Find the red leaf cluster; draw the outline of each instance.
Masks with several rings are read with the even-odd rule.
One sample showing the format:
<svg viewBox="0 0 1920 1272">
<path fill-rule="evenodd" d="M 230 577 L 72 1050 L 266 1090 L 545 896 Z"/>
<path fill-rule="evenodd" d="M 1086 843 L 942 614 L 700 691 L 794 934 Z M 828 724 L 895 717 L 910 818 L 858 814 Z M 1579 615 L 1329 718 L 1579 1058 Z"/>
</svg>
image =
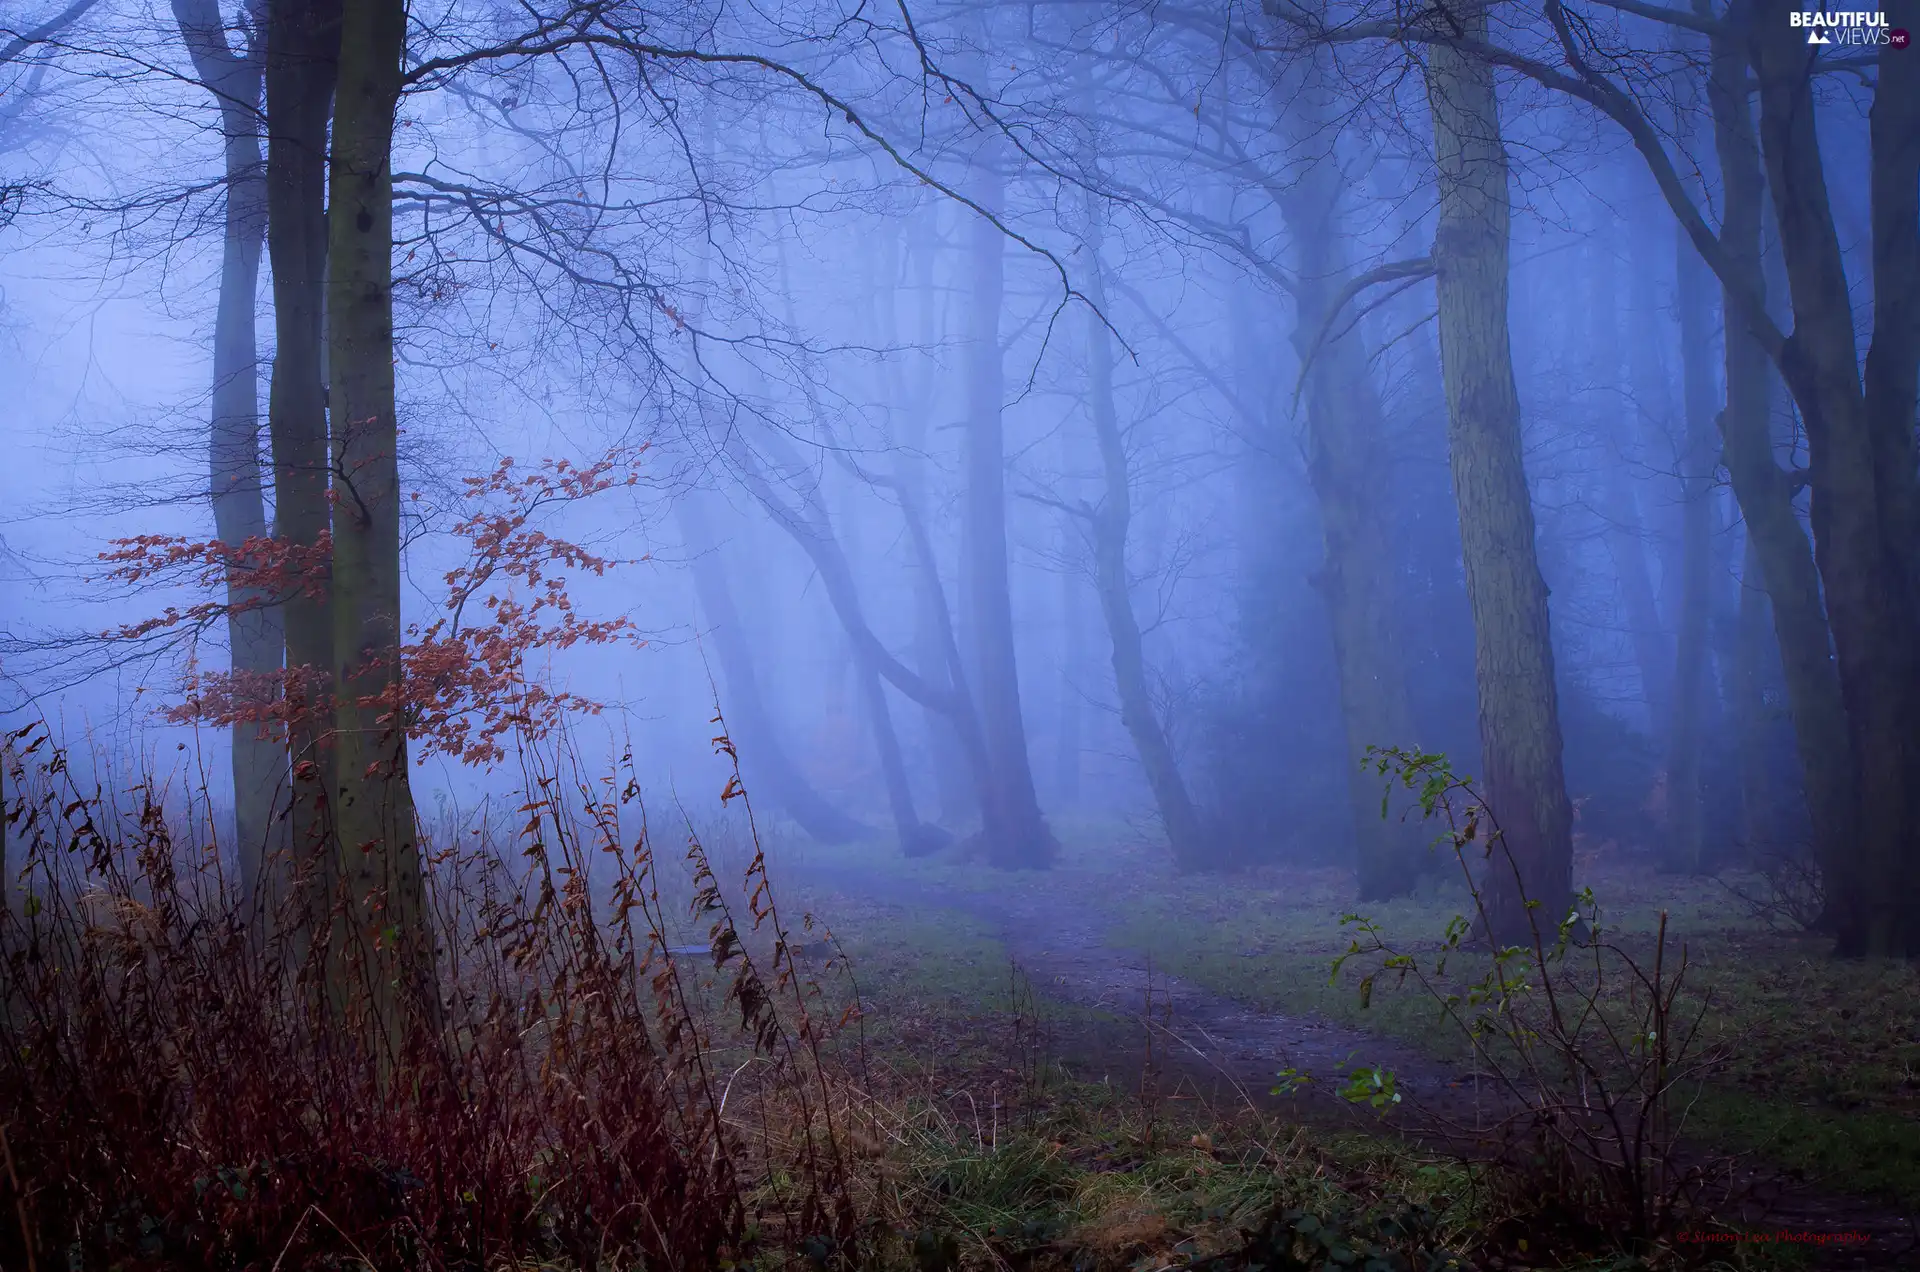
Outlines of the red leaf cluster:
<svg viewBox="0 0 1920 1272">
<path fill-rule="evenodd" d="M 331 572 L 332 548 L 330 535 L 323 532 L 316 544 L 305 545 L 278 538 L 252 536 L 238 544 L 163 535 L 147 535 L 111 540 L 110 550 L 98 555 L 109 567 L 105 578 L 130 584 L 146 583 L 191 587 L 215 593 L 217 597 L 182 608 L 170 605 L 158 615 L 108 631 L 105 638 L 116 640 L 136 639 L 161 631 L 185 627 L 204 628 L 233 614 L 274 606 L 298 596 L 323 598 Z"/>
<path fill-rule="evenodd" d="M 465 479 L 469 511 L 452 529 L 467 545 L 466 559 L 443 577 L 448 594 L 436 618 L 410 627 L 398 654 L 399 672 L 380 693 L 358 702 L 400 722 L 424 750 L 483 765 L 504 759 L 503 738 L 510 734 L 544 738 L 570 712 L 599 713 L 604 704 L 548 684 L 528 671 L 531 655 L 636 637 L 629 618 L 585 619 L 575 609 L 568 582 L 579 575 L 601 576 L 620 563 L 534 525 L 541 511 L 638 483 L 643 447 L 615 449 L 586 467 L 551 459 L 528 471 L 505 458 L 489 474 Z M 155 581 L 200 588 L 215 595 L 109 632 L 109 638 L 134 639 L 169 630 L 206 627 L 237 612 L 277 605 L 298 594 L 323 600 L 331 573 L 331 541 L 305 546 L 270 538 L 251 538 L 238 545 L 157 534 L 117 540 L 100 558 L 111 566 L 107 577 L 130 584 Z M 273 730 L 330 710 L 329 673 L 317 668 L 291 667 L 272 673 L 189 671 L 183 700 L 169 711 L 170 719 L 218 725 L 253 723 Z"/>
</svg>

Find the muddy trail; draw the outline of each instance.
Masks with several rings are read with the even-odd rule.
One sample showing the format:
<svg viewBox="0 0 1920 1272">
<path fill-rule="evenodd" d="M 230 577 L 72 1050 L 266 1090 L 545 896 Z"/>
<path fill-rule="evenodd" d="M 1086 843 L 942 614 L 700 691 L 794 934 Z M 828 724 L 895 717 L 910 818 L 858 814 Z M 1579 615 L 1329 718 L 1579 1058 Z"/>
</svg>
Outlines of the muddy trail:
<svg viewBox="0 0 1920 1272">
<path fill-rule="evenodd" d="M 1277 1014 L 1202 988 L 1151 965 L 1142 953 L 1109 942 L 1116 923 L 1089 898 L 1025 889 L 988 893 L 938 887 L 874 871 L 810 864 L 795 869 L 795 878 L 821 892 L 912 910 L 945 909 L 989 926 L 1041 998 L 1109 1014 L 1132 1025 L 1124 1045 L 1109 1031 L 1064 1031 L 1054 1039 L 1059 1058 L 1083 1076 L 1123 1074 L 1163 1096 L 1194 1095 L 1218 1107 L 1244 1105 L 1283 1110 L 1303 1121 L 1341 1129 L 1399 1133 L 1443 1151 L 1484 1158 L 1499 1152 L 1500 1124 L 1519 1104 L 1488 1076 L 1330 1019 Z M 1847 1235 L 1846 1242 L 1808 1243 L 1821 1267 L 1920 1267 L 1920 1217 L 1892 1203 L 1834 1195 L 1757 1162 L 1737 1165 L 1715 1214 L 1764 1240 Z M 1384 1115 L 1340 1097 L 1342 1074 L 1355 1064 L 1391 1071 L 1401 1101 Z M 1286 1096 L 1272 1093 L 1282 1069 L 1312 1076 Z M 1718 1162 L 1721 1156 L 1690 1146 L 1679 1154 L 1682 1164 Z"/>
</svg>

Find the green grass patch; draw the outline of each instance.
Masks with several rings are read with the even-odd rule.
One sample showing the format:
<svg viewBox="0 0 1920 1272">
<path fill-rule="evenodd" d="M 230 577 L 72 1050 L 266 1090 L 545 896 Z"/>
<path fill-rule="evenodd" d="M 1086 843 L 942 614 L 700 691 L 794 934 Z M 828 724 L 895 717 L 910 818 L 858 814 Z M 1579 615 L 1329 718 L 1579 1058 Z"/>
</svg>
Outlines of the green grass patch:
<svg viewBox="0 0 1920 1272">
<path fill-rule="evenodd" d="M 1753 1154 L 1849 1192 L 1920 1202 L 1920 971 L 1907 964 L 1843 962 L 1828 957 L 1823 940 L 1771 931 L 1747 916 L 1740 904 L 1713 882 L 1621 873 L 1594 880 L 1605 925 L 1644 962 L 1650 957 L 1661 908 L 1669 915 L 1668 971 L 1685 946 L 1691 1003 L 1707 999 L 1699 1039 L 1722 1056 L 1689 1129 L 1712 1148 Z M 1289 886 L 1244 888 L 1229 896 L 1188 894 L 1186 883 L 1140 901 L 1114 928 L 1114 942 L 1149 949 L 1171 972 L 1276 1012 L 1324 1016 L 1456 1061 L 1470 1054 L 1466 1038 L 1419 985 L 1381 977 L 1363 1008 L 1358 986 L 1368 967 L 1351 963 L 1330 983 L 1331 961 L 1348 946 L 1338 918 L 1353 904 L 1337 880 L 1309 876 Z M 1368 909 L 1401 947 L 1431 958 L 1448 919 L 1463 909 L 1464 889 L 1456 896 L 1445 890 Z M 1484 963 L 1472 958 L 1445 982 L 1456 989 Z"/>
<path fill-rule="evenodd" d="M 1648 953 L 1663 910 L 1669 929 L 1669 968 L 1684 946 L 1693 993 L 1711 995 L 1700 1038 L 1723 1058 L 1689 1128 L 1709 1147 L 1757 1155 L 1841 1190 L 1914 1201 L 1920 1198 L 1920 969 L 1904 963 L 1840 962 L 1829 957 L 1824 940 L 1771 930 L 1718 882 L 1605 865 L 1589 855 L 1580 869 L 1601 903 L 1603 924 L 1638 955 Z M 1470 1054 L 1466 1040 L 1418 985 L 1381 977 L 1363 1008 L 1358 987 L 1366 967 L 1350 965 L 1330 981 L 1331 964 L 1351 939 L 1339 920 L 1356 906 L 1350 873 L 1338 870 L 1264 870 L 1229 878 L 1176 875 L 1160 850 L 1114 824 L 1070 823 L 1058 828 L 1063 849 L 1057 869 L 1043 874 L 998 874 L 952 854 L 911 862 L 862 846 L 837 850 L 841 864 L 933 887 L 1083 897 L 1108 924 L 1109 943 L 1151 955 L 1155 966 L 1209 989 L 1278 1013 L 1324 1017 L 1458 1062 Z M 1431 961 L 1449 919 L 1472 904 L 1462 883 L 1443 880 L 1410 897 L 1364 908 L 1398 946 Z M 1472 959 L 1456 966 L 1455 986 L 1472 976 Z M 976 992 L 988 993 L 995 976 L 982 975 Z"/>
<path fill-rule="evenodd" d="M 1843 1183 L 1849 1192 L 1882 1198 L 1909 1208 L 1920 1207 L 1920 1124 L 1881 1113 L 1843 1112 L 1713 1086 L 1704 1092 L 1689 1113 L 1688 1132 L 1729 1152 L 1750 1154 L 1814 1179 Z"/>
</svg>

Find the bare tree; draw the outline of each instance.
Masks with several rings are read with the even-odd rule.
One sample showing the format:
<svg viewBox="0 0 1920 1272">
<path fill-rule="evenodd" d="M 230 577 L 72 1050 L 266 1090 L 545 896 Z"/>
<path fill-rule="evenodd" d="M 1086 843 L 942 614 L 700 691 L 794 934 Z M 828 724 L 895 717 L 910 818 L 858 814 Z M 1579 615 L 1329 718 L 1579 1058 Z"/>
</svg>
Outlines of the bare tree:
<svg viewBox="0 0 1920 1272">
<path fill-rule="evenodd" d="M 1439 181 L 1440 209 L 1433 250 L 1452 465 L 1474 625 L 1481 737 L 1489 803 L 1499 818 L 1514 870 L 1493 870 L 1486 906 L 1488 936 L 1503 944 L 1522 943 L 1533 929 L 1532 906 L 1563 914 L 1571 896 L 1571 810 L 1562 769 L 1562 741 L 1545 587 L 1536 555 L 1534 517 L 1524 468 L 1508 326 L 1509 244 L 1508 160 L 1502 137 L 1491 66 L 1443 43 L 1429 50 L 1426 72 Z M 1486 6 L 1476 4 L 1455 16 L 1469 41 L 1486 34 Z"/>
<path fill-rule="evenodd" d="M 269 536 L 261 452 L 256 316 L 260 266 L 267 218 L 267 178 L 260 140 L 266 15 L 258 5 L 247 12 L 239 51 L 231 48 L 216 0 L 174 0 L 174 17 L 199 79 L 216 100 L 223 143 L 225 210 L 218 304 L 215 326 L 208 478 L 217 536 L 232 554 L 227 576 L 227 633 L 233 672 L 258 686 L 276 683 L 283 661 L 282 614 L 250 579 L 243 554 L 260 549 Z M 231 770 L 241 882 L 250 896 L 259 894 L 280 823 L 278 804 L 288 781 L 285 742 L 273 726 L 244 720 L 231 726 Z"/>
<path fill-rule="evenodd" d="M 787 750 L 762 691 L 750 636 L 742 621 L 719 538 L 705 509 L 702 492 L 690 492 L 676 502 L 675 510 L 694 555 L 691 565 L 700 606 L 708 622 L 728 690 L 729 718 L 749 771 L 764 780 L 761 789 L 808 834 L 824 843 L 841 843 L 871 835 L 871 829 L 832 805 L 807 779 Z"/>
<path fill-rule="evenodd" d="M 971 293 L 966 352 L 967 429 L 966 434 L 967 548 L 965 569 L 973 675 L 990 778 L 981 792 L 984 841 L 990 861 L 1003 867 L 1044 866 L 1052 860 L 1058 846 L 1040 811 L 1032 775 L 1020 695 L 1008 567 L 1006 464 L 1003 411 L 1005 384 L 1000 327 L 1004 296 L 1004 237 L 984 218 L 970 227 L 968 255 Z M 1004 196 L 1003 152 L 989 133 L 974 158 L 972 200 L 998 215 Z"/>
<path fill-rule="evenodd" d="M 1094 583 L 1109 636 L 1120 713 L 1154 797 L 1176 864 L 1189 871 L 1209 864 L 1209 855 L 1201 822 L 1151 692 L 1140 623 L 1134 608 L 1128 541 L 1133 528 L 1131 463 L 1116 407 L 1113 379 L 1114 356 L 1108 332 L 1095 313 L 1089 315 L 1087 338 L 1089 406 L 1103 481 L 1099 502 L 1075 510 L 1085 521 L 1091 541 Z M 1088 261 L 1089 293 L 1096 305 L 1105 305 L 1102 208 L 1092 197 L 1087 199 L 1085 248 Z"/>
<path fill-rule="evenodd" d="M 268 248 L 272 270 L 275 347 L 269 401 L 276 540 L 303 559 L 319 558 L 331 545 L 330 470 L 325 353 L 325 297 L 328 230 L 326 211 L 327 140 L 338 70 L 341 8 L 331 0 L 268 0 L 266 54 Z M 330 712 L 334 641 L 327 574 L 316 569 L 289 588 L 282 604 L 290 770 L 289 871 L 307 880 L 311 890 L 302 901 L 306 935 L 317 934 L 333 895 L 338 863 L 331 826 L 333 743 Z"/>
<path fill-rule="evenodd" d="M 334 515 L 330 577 L 333 636 L 335 831 L 348 896 L 335 921 L 334 955 L 363 959 L 378 1033 L 394 1048 L 410 1035 L 410 1023 L 438 1009 L 433 952 L 409 772 L 402 668 L 400 490 L 393 340 L 393 135 L 403 80 L 406 16 L 403 0 L 344 0 L 341 20 L 339 76 L 329 156 L 327 317 Z"/>
</svg>

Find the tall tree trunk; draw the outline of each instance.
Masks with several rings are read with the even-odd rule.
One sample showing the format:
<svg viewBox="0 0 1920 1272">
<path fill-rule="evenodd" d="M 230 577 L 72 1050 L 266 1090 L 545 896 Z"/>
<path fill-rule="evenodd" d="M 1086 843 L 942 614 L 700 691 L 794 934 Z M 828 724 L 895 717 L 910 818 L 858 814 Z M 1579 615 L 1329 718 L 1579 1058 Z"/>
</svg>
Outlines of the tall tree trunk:
<svg viewBox="0 0 1920 1272">
<path fill-rule="evenodd" d="M 1330 159 L 1322 158 L 1281 192 L 1277 200 L 1295 246 L 1295 353 L 1308 364 L 1305 388 L 1307 473 L 1319 506 L 1325 556 L 1315 582 L 1328 610 L 1343 719 L 1359 898 L 1374 902 L 1411 892 L 1424 866 L 1421 831 L 1412 823 L 1383 815 L 1378 782 L 1360 771 L 1368 748 L 1417 745 L 1398 628 L 1396 582 L 1404 573 L 1393 542 L 1395 512 L 1383 476 L 1390 462 L 1385 440 L 1385 418 L 1360 331 L 1356 329 L 1312 348 L 1329 317 L 1326 310 L 1350 274 L 1340 223 L 1338 172 Z M 1303 147 L 1332 114 L 1324 88 L 1315 80 L 1290 105 Z"/>
<path fill-rule="evenodd" d="M 1722 279 L 1726 405 L 1720 418 L 1722 457 L 1745 522 L 1752 568 L 1746 580 L 1764 580 L 1808 807 L 1814 855 L 1829 880 L 1838 881 L 1852 853 L 1857 808 L 1850 737 L 1812 548 L 1793 503 L 1796 486 L 1776 460 L 1771 421 L 1773 374 L 1765 348 L 1741 316 L 1736 287 L 1766 304 L 1770 289 L 1762 250 L 1763 190 L 1759 150 L 1748 89 L 1748 53 L 1741 35 L 1752 11 L 1746 0 L 1736 0 L 1725 16 L 1733 31 L 1711 38 L 1709 92 L 1716 155 L 1722 175 L 1724 214 L 1720 238 L 1732 277 Z"/>
<path fill-rule="evenodd" d="M 1057 715 L 1053 769 L 1055 794 L 1061 808 L 1077 810 L 1081 804 L 1083 753 L 1082 699 L 1076 676 L 1085 656 L 1084 623 L 1081 616 L 1082 580 L 1075 571 L 1062 569 L 1059 576 L 1059 596 L 1061 632 L 1061 666 L 1057 689 Z M 1071 518 L 1063 517 L 1061 528 L 1063 550 L 1068 550 L 1077 533 Z"/>
<path fill-rule="evenodd" d="M 1733 722 L 1739 732 L 1740 836 L 1748 857 L 1757 860 L 1779 854 L 1781 846 L 1778 831 L 1783 811 L 1772 778 L 1767 752 L 1769 711 L 1767 702 L 1768 666 L 1774 643 L 1770 605 L 1757 546 L 1750 532 L 1745 539 L 1738 618 L 1738 639 L 1733 688 Z"/>
<path fill-rule="evenodd" d="M 1087 313 L 1090 408 L 1104 481 L 1101 498 L 1090 514 L 1095 584 L 1108 632 L 1121 714 L 1152 793 L 1177 867 L 1193 871 L 1210 864 L 1199 818 L 1150 695 L 1142 634 L 1133 607 L 1127 552 L 1132 516 L 1130 467 L 1116 409 L 1112 378 L 1112 353 L 1105 317 L 1106 304 L 1101 256 L 1103 237 L 1100 210 L 1092 196 L 1087 200 L 1090 228 L 1086 239 L 1089 298 L 1098 311 Z"/>
<path fill-rule="evenodd" d="M 940 819 L 956 826 L 979 814 L 977 792 L 968 782 L 966 750 L 949 715 L 925 706 L 922 710 L 929 764 L 933 771 Z M 944 585 L 932 569 L 933 561 L 924 565 L 916 558 L 914 574 L 914 615 L 913 656 L 918 674 L 945 694 L 956 691 L 944 653 L 942 626 L 945 614 Z M 916 466 L 903 462 L 902 470 Z"/>
<path fill-rule="evenodd" d="M 328 337 L 334 469 L 333 602 L 337 737 L 335 761 L 339 847 L 350 899 L 341 934 L 346 951 L 362 961 L 370 1008 L 388 1049 L 401 1045 L 415 1024 L 437 1011 L 434 954 L 408 770 L 401 600 L 400 521 L 392 291 L 392 138 L 399 97 L 407 18 L 402 0 L 347 0 L 343 7 L 339 81 L 329 173 Z"/>
<path fill-rule="evenodd" d="M 226 199 L 219 295 L 215 329 L 209 460 L 210 491 L 217 538 L 230 547 L 266 540 L 265 483 L 260 457 L 256 303 L 268 203 L 259 124 L 263 71 L 261 36 L 257 31 L 242 53 L 229 49 L 217 0 L 173 0 L 175 19 L 200 80 L 218 101 L 223 135 Z M 235 844 L 242 890 L 255 903 L 272 905 L 273 893 L 263 886 L 279 830 L 276 805 L 287 785 L 285 740 L 265 721 L 260 722 L 238 722 L 231 730 L 230 770 L 233 785 Z M 247 586 L 244 570 L 236 560 L 227 577 L 227 627 L 232 672 L 250 699 L 267 708 L 275 693 L 283 656 L 280 612 L 258 588 Z"/>
<path fill-rule="evenodd" d="M 1439 333 L 1449 420 L 1452 467 L 1475 638 L 1475 661 L 1487 799 L 1503 831 L 1505 853 L 1496 851 L 1483 888 L 1487 938 L 1500 943 L 1527 943 L 1537 926 L 1548 941 L 1571 898 L 1571 806 L 1566 793 L 1546 589 L 1536 554 L 1534 518 L 1523 463 L 1519 410 L 1508 329 L 1509 223 L 1508 161 L 1500 131 L 1491 67 L 1442 44 L 1429 51 L 1427 83 L 1439 177 L 1439 211 L 1433 254 L 1437 275 Z M 1477 6 L 1459 15 L 1469 39 L 1486 40 L 1485 9 Z"/>
<path fill-rule="evenodd" d="M 327 0 L 268 0 L 266 69 L 268 247 L 272 269 L 275 341 L 269 404 L 269 429 L 274 478 L 276 537 L 306 569 L 291 583 L 282 605 L 290 767 L 289 874 L 301 881 L 301 910 L 295 921 L 309 939 L 323 932 L 337 887 L 330 790 L 333 763 L 331 582 L 323 563 L 330 555 L 329 452 L 325 375 L 326 181 L 328 125 L 337 76 L 340 6 Z"/>
<path fill-rule="evenodd" d="M 975 658 L 974 681 L 992 785 L 982 809 L 984 854 L 992 864 L 1005 868 L 1044 867 L 1052 861 L 1058 845 L 1040 812 L 1032 776 L 1020 696 L 1011 604 L 1005 491 L 1004 380 L 999 323 L 1004 299 L 1004 238 L 998 227 L 977 216 L 970 226 L 971 310 L 966 353 L 967 377 L 966 471 L 968 515 L 967 568 Z M 1001 157 L 991 146 L 975 166 L 975 200 L 997 214 L 1003 202 L 1003 177 L 996 166 Z"/>
<path fill-rule="evenodd" d="M 1666 639 L 1648 560 L 1648 530 L 1633 486 L 1628 479 L 1626 456 L 1610 456 L 1607 469 L 1600 477 L 1599 497 L 1606 526 L 1606 545 L 1620 591 L 1623 613 L 1647 711 L 1650 734 L 1656 738 L 1671 721 L 1674 689 L 1673 652 Z"/>
<path fill-rule="evenodd" d="M 1849 284 L 1827 191 L 1812 90 L 1813 56 L 1788 26 L 1781 3 L 1760 4 L 1748 34 L 1759 89 L 1761 149 L 1780 229 L 1796 321 L 1781 350 L 1781 373 L 1799 405 L 1807 436 L 1814 536 L 1850 737 L 1859 800 L 1853 852 L 1844 856 L 1835 914 L 1839 952 L 1848 956 L 1920 954 L 1920 921 L 1913 894 L 1920 885 L 1920 679 L 1920 474 L 1916 473 L 1913 427 L 1920 335 L 1920 229 L 1915 186 L 1920 183 L 1920 73 L 1905 56 L 1883 58 L 1871 119 L 1874 289 L 1873 336 L 1862 381 Z"/>
<path fill-rule="evenodd" d="M 937 557 L 916 552 L 912 568 L 914 668 L 923 679 L 945 692 L 954 691 L 945 651 L 947 616 L 945 585 L 939 575 Z M 968 779 L 966 750 L 950 715 L 923 706 L 921 713 L 928 759 L 934 779 L 941 820 L 956 826 L 978 814 L 977 799 Z M 929 366 L 915 379 L 911 392 L 898 391 L 894 399 L 902 402 L 894 458 L 894 476 L 903 505 L 915 510 L 927 508 L 927 421 L 933 398 L 934 372 Z M 904 248 L 912 257 L 915 290 L 919 296 L 916 344 L 930 350 L 946 336 L 938 310 L 933 269 L 937 245 L 931 241 L 917 246 L 906 240 Z M 890 288 L 882 294 L 883 339 L 891 341 L 897 333 L 897 313 Z"/>
<path fill-rule="evenodd" d="M 1702 750 L 1708 701 L 1711 541 L 1713 530 L 1713 474 L 1717 465 L 1714 387 L 1710 364 L 1711 321 L 1710 274 L 1684 231 L 1676 227 L 1676 281 L 1683 364 L 1685 443 L 1680 459 L 1683 510 L 1681 605 L 1673 681 L 1674 693 L 1669 732 L 1667 799 L 1667 866 L 1692 875 L 1705 872 L 1705 808 L 1702 789 Z"/>
<path fill-rule="evenodd" d="M 739 614 L 723 556 L 704 509 L 698 505 L 702 496 L 695 491 L 675 503 L 685 539 L 700 556 L 693 566 L 696 593 L 711 630 L 728 691 L 730 726 L 750 774 L 764 779 L 764 791 L 812 837 L 826 844 L 843 843 L 870 836 L 871 829 L 838 809 L 817 790 L 795 764 L 768 709 L 755 666 L 751 644 Z"/>
<path fill-rule="evenodd" d="M 1674 453 L 1684 432 L 1684 403 L 1674 387 L 1685 378 L 1666 313 L 1671 303 L 1662 266 L 1671 261 L 1670 243 L 1658 234 L 1637 236 L 1621 254 L 1618 266 L 1628 273 L 1625 333 L 1629 382 L 1633 387 L 1634 403 L 1619 429 L 1622 455 L 1660 457 L 1655 466 L 1666 468 L 1664 457 Z M 1665 474 L 1625 484 L 1639 495 L 1632 508 L 1641 528 L 1635 535 L 1643 557 L 1658 566 L 1659 577 L 1649 630 L 1659 634 L 1651 652 L 1654 677 L 1665 690 L 1655 689 L 1656 710 L 1649 735 L 1662 740 L 1671 720 L 1678 619 L 1683 603 L 1681 595 L 1684 511 L 1676 472 L 1671 488 L 1656 490 Z M 1656 203 L 1625 181 L 1621 182 L 1630 208 Z M 1623 218 L 1621 228 L 1633 223 Z"/>
<path fill-rule="evenodd" d="M 1704 850 L 1710 865 L 1737 862 L 1741 843 L 1742 770 L 1741 741 L 1734 731 L 1740 710 L 1740 573 L 1744 543 L 1738 510 L 1730 486 L 1720 487 L 1717 480 L 1711 503 L 1711 547 L 1709 558 L 1708 646 L 1709 652 L 1708 688 L 1702 730 L 1702 786 Z M 1717 423 L 1713 437 L 1718 444 Z"/>
<path fill-rule="evenodd" d="M 1627 470 L 1640 429 L 1628 422 L 1643 414 L 1657 414 L 1664 404 L 1664 394 L 1655 393 L 1664 380 L 1659 363 L 1643 333 L 1636 332 L 1628 353 L 1631 410 L 1625 415 L 1603 410 L 1602 436 L 1614 449 L 1598 482 L 1598 497 L 1608 553 L 1614 565 L 1626 625 L 1647 711 L 1649 736 L 1657 738 L 1671 721 L 1673 654 L 1667 642 L 1648 562 L 1648 534 Z M 1592 343 L 1599 383 L 1609 391 L 1622 384 L 1621 307 L 1616 279 L 1620 266 L 1605 255 L 1591 266 L 1595 287 L 1591 305 Z M 1652 317 L 1646 307 L 1639 316 L 1643 323 Z"/>
<path fill-rule="evenodd" d="M 1876 700 L 1874 714 L 1862 723 L 1875 748 L 1874 772 L 1862 783 L 1870 818 L 1866 834 L 1872 864 L 1861 893 L 1874 899 L 1870 914 L 1841 928 L 1842 943 L 1864 951 L 1920 957 L 1920 771 L 1920 472 L 1917 467 L 1915 417 L 1920 390 L 1920 68 L 1911 56 L 1883 57 L 1870 118 L 1872 251 L 1874 286 L 1873 337 L 1863 367 L 1863 398 L 1880 519 L 1879 536 L 1898 595 L 1877 598 L 1887 609 L 1893 662 L 1880 674 L 1905 690 L 1899 703 L 1880 702 L 1875 684 L 1863 684 L 1859 692 Z M 1882 755 L 1877 747 L 1891 741 L 1896 753 Z"/>
</svg>

